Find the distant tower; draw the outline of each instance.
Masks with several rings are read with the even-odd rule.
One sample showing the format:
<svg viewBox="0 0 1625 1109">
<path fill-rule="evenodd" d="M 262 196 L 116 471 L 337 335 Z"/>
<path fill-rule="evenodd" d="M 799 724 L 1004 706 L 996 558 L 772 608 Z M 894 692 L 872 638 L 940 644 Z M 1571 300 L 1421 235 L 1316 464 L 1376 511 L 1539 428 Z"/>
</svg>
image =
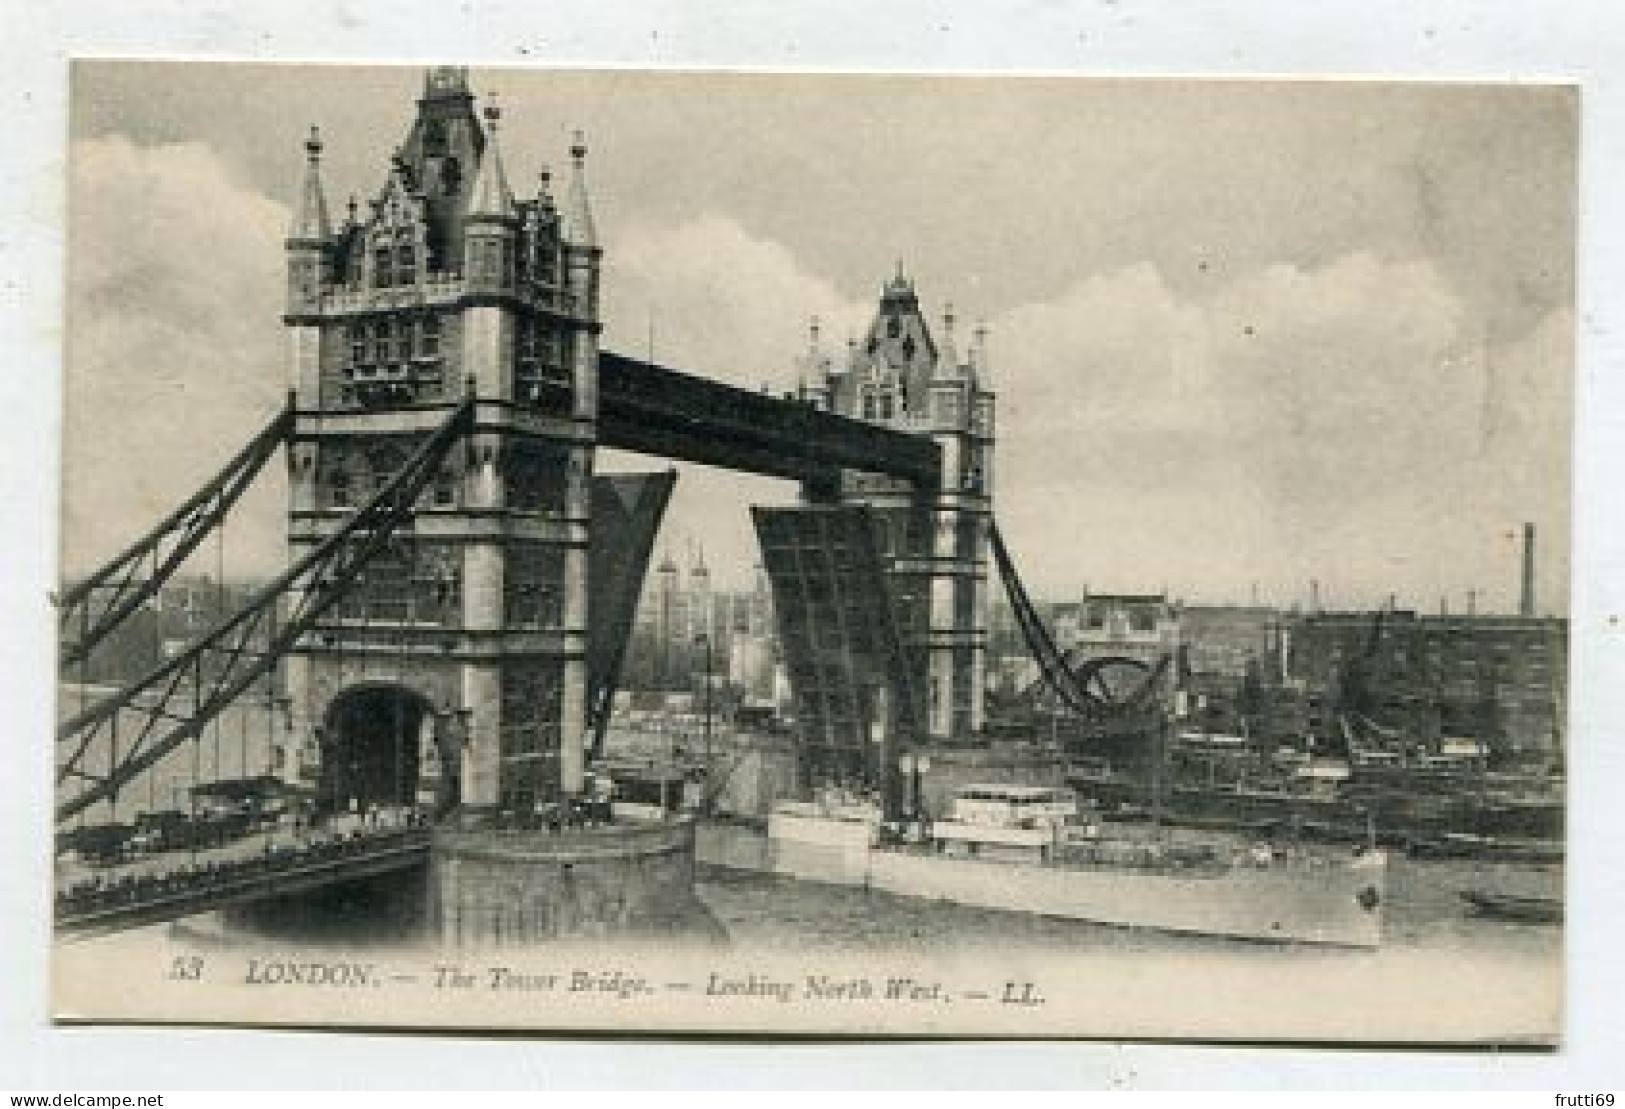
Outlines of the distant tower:
<svg viewBox="0 0 1625 1109">
<path fill-rule="evenodd" d="M 657 661 L 656 688 L 663 690 L 671 688 L 674 681 L 674 657 L 682 657 L 674 654 L 674 647 L 682 614 L 681 610 L 680 579 L 677 565 L 668 553 L 657 568 Z"/>
<path fill-rule="evenodd" d="M 1533 618 L 1536 612 L 1535 559 L 1535 526 L 1531 521 L 1523 524 L 1522 565 L 1522 573 L 1519 611 L 1520 617 Z"/>
<path fill-rule="evenodd" d="M 322 735 L 318 782 L 332 804 L 387 798 L 393 791 L 343 778 L 333 760 L 375 760 L 379 717 L 432 726 L 442 761 L 467 812 L 580 793 L 586 708 L 586 552 L 596 410 L 599 256 L 584 181 L 584 145 L 576 138 L 567 202 L 556 207 L 545 179 L 534 197 L 515 197 L 497 144 L 500 114 L 493 104 L 478 115 L 463 67 L 440 67 L 427 72 L 414 119 L 366 210 L 331 225 L 319 173 L 320 139 L 312 133 L 298 212 L 287 240 L 291 386 L 300 414 L 290 456 L 290 542 L 296 557 L 321 541 L 395 474 L 436 425 L 467 395 L 478 400 L 475 432 L 446 461 L 407 528 L 371 562 L 340 605 L 290 656 L 287 677 L 295 735 Z"/>
<path fill-rule="evenodd" d="M 721 645 L 714 624 L 714 602 L 710 572 L 705 563 L 703 545 L 697 548 L 694 562 L 689 574 L 688 604 L 689 610 L 686 634 L 680 646 L 682 655 L 688 662 L 685 675 L 685 687 L 692 685 L 692 677 L 705 666 L 709 652 L 711 664 L 715 666 L 715 653 Z M 706 644 L 699 642 L 703 636 Z"/>
<path fill-rule="evenodd" d="M 868 505 L 881 518 L 895 592 L 903 608 L 905 644 L 922 663 L 917 678 L 926 695 L 927 725 L 931 740 L 979 737 L 985 722 L 985 678 L 989 612 L 988 567 L 995 397 L 990 387 L 985 328 L 978 327 L 965 361 L 955 351 L 953 310 L 945 310 L 939 338 L 932 335 L 912 283 L 899 264 L 896 275 L 883 286 L 877 311 L 865 338 L 850 345 L 844 366 L 822 355 L 816 330 L 802 368 L 805 398 L 836 413 L 932 438 L 940 448 L 943 465 L 939 488 L 918 491 L 905 482 L 870 474 L 843 474 L 840 496 L 844 502 Z"/>
</svg>

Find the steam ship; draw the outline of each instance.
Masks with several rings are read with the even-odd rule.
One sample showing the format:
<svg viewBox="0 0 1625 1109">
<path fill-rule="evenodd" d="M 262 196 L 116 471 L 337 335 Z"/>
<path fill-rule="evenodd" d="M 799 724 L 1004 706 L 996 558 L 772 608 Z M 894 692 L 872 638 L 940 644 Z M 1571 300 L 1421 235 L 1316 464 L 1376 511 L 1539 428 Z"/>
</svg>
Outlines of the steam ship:
<svg viewBox="0 0 1625 1109">
<path fill-rule="evenodd" d="M 767 831 L 772 872 L 801 880 L 859 886 L 904 896 L 1120 926 L 1260 941 L 1372 948 L 1381 945 L 1387 855 L 1373 846 L 1344 851 L 1172 842 L 1155 837 L 1133 841 L 1106 835 L 1103 823 L 1080 811 L 1071 791 L 1043 786 L 994 784 L 962 786 L 953 796 L 947 818 L 908 826 L 900 832 L 884 823 L 877 807 L 828 793 L 813 802 L 784 802 L 772 810 Z"/>
</svg>

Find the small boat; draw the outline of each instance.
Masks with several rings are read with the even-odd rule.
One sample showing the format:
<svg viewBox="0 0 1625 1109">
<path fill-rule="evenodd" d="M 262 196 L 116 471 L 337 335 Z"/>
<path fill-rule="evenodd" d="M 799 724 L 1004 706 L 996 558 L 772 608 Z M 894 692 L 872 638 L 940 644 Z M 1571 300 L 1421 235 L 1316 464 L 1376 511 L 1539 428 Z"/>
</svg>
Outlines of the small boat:
<svg viewBox="0 0 1625 1109">
<path fill-rule="evenodd" d="M 1475 915 L 1523 923 L 1542 924 L 1562 922 L 1564 913 L 1562 900 L 1554 898 L 1515 895 L 1476 890 L 1464 890 L 1458 895 L 1466 901 Z"/>
<path fill-rule="evenodd" d="M 1503 838 L 1463 833 L 1445 833 L 1435 839 L 1420 839 L 1412 842 L 1409 853 L 1416 858 L 1464 859 L 1539 864 L 1562 863 L 1565 857 L 1565 844 L 1561 841 Z"/>
</svg>

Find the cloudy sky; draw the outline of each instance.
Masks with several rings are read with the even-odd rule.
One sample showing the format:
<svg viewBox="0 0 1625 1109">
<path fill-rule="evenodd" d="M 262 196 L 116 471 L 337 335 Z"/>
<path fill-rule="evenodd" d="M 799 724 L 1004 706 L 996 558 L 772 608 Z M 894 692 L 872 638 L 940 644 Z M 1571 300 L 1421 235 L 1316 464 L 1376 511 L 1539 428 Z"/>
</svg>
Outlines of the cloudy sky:
<svg viewBox="0 0 1625 1109">
<path fill-rule="evenodd" d="M 1473 588 L 1485 609 L 1514 605 L 1520 522 L 1540 527 L 1542 608 L 1567 607 L 1577 103 L 1568 89 L 1488 86 L 570 73 L 476 70 L 476 91 L 498 93 L 509 178 L 528 192 L 542 164 L 561 165 L 572 128 L 587 130 L 595 210 L 605 249 L 606 345 L 659 360 L 744 385 L 787 389 L 813 313 L 837 341 L 866 327 L 880 285 L 901 258 L 934 317 L 951 300 L 962 320 L 986 320 L 1000 408 L 997 513 L 1031 587 L 1041 594 L 1166 588 L 1193 600 L 1302 599 L 1313 577 L 1334 604 L 1461 604 Z M 411 116 L 420 70 L 93 63 L 75 66 L 72 115 L 65 449 L 65 565 L 71 572 L 111 553 L 192 488 L 275 410 L 286 384 L 281 250 L 311 122 L 323 127 L 329 203 L 374 192 Z M 793 498 L 785 484 L 685 467 L 665 539 L 675 549 L 699 540 L 724 581 L 742 581 L 754 556 L 745 505 Z M 265 570 L 280 550 L 282 487 L 272 474 L 226 540 L 233 569 Z"/>
</svg>

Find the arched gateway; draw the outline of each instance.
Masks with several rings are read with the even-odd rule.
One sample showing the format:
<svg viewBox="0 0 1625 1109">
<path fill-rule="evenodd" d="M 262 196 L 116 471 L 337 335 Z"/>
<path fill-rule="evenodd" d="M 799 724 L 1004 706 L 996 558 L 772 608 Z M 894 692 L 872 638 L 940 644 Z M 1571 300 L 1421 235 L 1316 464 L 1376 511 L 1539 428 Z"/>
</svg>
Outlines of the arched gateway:
<svg viewBox="0 0 1625 1109">
<path fill-rule="evenodd" d="M 336 697 L 328 708 L 321 731 L 322 754 L 317 789 L 317 806 L 323 812 L 364 811 L 372 806 L 422 805 L 442 809 L 454 803 L 455 747 L 447 743 L 430 704 L 423 696 L 400 684 L 379 682 L 353 685 Z"/>
</svg>

